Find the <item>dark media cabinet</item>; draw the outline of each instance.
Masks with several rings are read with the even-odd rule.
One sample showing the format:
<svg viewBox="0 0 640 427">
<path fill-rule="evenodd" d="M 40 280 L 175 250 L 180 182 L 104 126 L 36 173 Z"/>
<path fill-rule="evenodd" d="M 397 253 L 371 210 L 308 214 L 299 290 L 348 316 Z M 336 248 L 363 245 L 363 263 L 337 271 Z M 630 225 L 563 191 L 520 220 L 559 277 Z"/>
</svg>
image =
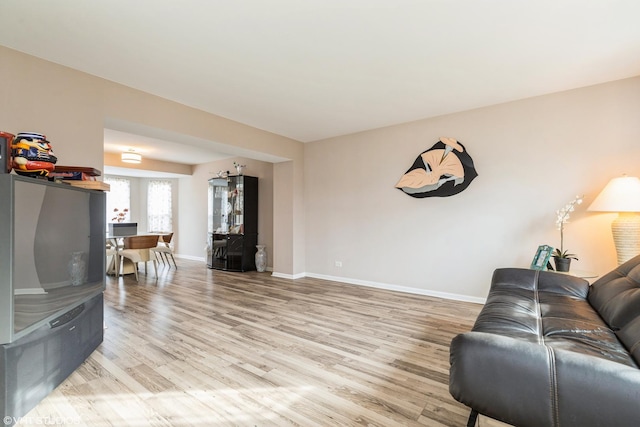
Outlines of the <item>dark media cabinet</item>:
<svg viewBox="0 0 640 427">
<path fill-rule="evenodd" d="M 17 418 L 25 415 L 79 367 L 103 341 L 103 294 L 100 293 L 89 300 L 71 309 L 68 315 L 62 313 L 60 321 L 53 320 L 12 343 L 0 346 L 0 391 L 0 401 L 3 411 L 3 417 Z"/>
<path fill-rule="evenodd" d="M 0 407 L 5 424 L 12 425 L 21 417 L 25 415 L 73 372 L 103 341 L 104 314 L 103 301 L 105 262 L 106 214 L 106 198 L 103 192 L 54 183 L 45 180 L 0 173 L 0 284 Z M 78 252 L 82 261 L 78 264 Z"/>
</svg>

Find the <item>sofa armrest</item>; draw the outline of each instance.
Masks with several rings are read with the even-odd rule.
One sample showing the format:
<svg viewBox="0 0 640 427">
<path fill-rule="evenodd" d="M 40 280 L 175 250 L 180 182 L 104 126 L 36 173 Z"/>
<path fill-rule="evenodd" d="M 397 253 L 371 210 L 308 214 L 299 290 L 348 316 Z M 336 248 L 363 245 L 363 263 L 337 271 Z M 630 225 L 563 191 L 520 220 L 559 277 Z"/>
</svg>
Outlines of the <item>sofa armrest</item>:
<svg viewBox="0 0 640 427">
<path fill-rule="evenodd" d="M 637 368 L 570 351 L 552 349 L 540 343 L 480 332 L 469 332 L 455 337 L 450 346 L 450 392 L 454 398 L 483 414 L 514 425 L 529 427 L 566 425 L 593 426 L 637 426 L 640 419 L 640 372 Z"/>
<path fill-rule="evenodd" d="M 549 374 L 551 363 L 549 354 L 544 346 L 498 335 L 479 332 L 470 332 L 454 337 L 450 347 L 450 366 L 449 391 L 455 399 L 483 414 L 510 424 L 526 427 L 553 426 L 553 409 L 550 397 L 551 381 Z"/>
</svg>

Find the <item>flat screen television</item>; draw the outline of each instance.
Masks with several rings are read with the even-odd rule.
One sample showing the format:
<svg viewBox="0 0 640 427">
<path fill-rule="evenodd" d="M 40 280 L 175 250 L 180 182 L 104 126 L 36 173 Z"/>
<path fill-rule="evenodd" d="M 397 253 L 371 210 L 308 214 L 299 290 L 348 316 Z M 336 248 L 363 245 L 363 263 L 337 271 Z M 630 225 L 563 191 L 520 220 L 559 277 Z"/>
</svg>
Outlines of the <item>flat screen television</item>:
<svg viewBox="0 0 640 427">
<path fill-rule="evenodd" d="M 106 221 L 106 202 L 104 193 L 38 179 L 10 174 L 0 174 L 0 344 L 13 342 L 49 322 L 54 323 L 57 318 L 90 299 L 104 290 Z"/>
</svg>

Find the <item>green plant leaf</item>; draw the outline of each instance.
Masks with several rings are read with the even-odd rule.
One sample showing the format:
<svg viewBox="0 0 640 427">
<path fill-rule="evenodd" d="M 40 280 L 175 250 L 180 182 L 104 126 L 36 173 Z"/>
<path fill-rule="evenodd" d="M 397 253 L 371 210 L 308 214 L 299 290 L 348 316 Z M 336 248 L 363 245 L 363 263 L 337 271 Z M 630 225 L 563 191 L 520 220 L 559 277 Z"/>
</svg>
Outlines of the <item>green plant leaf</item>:
<svg viewBox="0 0 640 427">
<path fill-rule="evenodd" d="M 556 258 L 565 258 L 579 260 L 576 254 L 572 254 L 567 251 L 568 250 L 562 251 L 558 250 L 557 247 L 553 253 L 553 257 Z"/>
</svg>

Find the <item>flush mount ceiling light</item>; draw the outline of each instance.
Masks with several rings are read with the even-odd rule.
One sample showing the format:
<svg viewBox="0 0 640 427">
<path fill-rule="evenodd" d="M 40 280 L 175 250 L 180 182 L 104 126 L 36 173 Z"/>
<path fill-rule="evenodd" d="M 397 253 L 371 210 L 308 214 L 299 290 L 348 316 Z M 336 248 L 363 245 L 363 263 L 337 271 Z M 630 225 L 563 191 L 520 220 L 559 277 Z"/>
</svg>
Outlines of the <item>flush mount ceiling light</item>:
<svg viewBox="0 0 640 427">
<path fill-rule="evenodd" d="M 130 151 L 124 152 L 121 155 L 121 161 L 127 163 L 133 163 L 137 164 L 141 163 L 142 159 L 142 158 L 141 154 L 137 153 L 132 150 L 128 150 Z"/>
</svg>

